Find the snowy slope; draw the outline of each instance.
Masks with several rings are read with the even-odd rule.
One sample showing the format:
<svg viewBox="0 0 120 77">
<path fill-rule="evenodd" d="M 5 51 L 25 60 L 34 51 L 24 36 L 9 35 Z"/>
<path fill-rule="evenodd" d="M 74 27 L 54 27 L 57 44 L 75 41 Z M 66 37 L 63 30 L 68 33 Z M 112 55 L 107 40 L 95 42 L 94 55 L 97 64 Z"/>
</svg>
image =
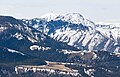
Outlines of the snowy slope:
<svg viewBox="0 0 120 77">
<path fill-rule="evenodd" d="M 61 14 L 62 15 L 57 14 L 49 13 L 45 15 L 44 15 L 39 18 L 28 20 L 24 20 L 25 22 L 27 21 L 27 23 L 26 24 L 34 27 L 45 34 L 48 35 L 56 40 L 67 43 L 67 44 L 75 47 L 82 50 L 103 50 L 111 52 L 120 52 L 120 41 L 119 34 L 120 30 L 119 30 L 118 26 L 114 28 L 114 26 L 112 25 L 108 25 L 111 27 L 105 26 L 101 27 L 100 25 L 95 25 L 95 23 L 83 17 L 81 14 L 77 13 Z"/>
</svg>

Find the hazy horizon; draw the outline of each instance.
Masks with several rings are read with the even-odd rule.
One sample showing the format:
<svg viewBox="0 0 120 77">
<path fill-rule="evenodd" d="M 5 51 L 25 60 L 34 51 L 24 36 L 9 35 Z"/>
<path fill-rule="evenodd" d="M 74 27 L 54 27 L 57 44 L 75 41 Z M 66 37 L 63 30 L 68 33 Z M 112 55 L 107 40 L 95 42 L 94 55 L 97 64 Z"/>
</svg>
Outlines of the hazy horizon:
<svg viewBox="0 0 120 77">
<path fill-rule="evenodd" d="M 41 0 L 43 1 L 37 0 L 18 0 L 20 1 L 14 0 L 1 0 L 0 5 L 0 15 L 12 16 L 16 18 L 27 18 L 29 19 L 34 18 L 38 18 L 43 15 L 52 11 L 53 12 L 59 14 L 75 13 L 79 13 L 83 15 L 86 18 L 91 20 L 95 22 L 118 22 L 119 24 L 120 20 L 120 14 L 119 16 L 120 12 L 119 8 L 120 6 L 120 1 L 118 0 L 113 0 L 115 1 L 109 0 L 91 0 L 93 1 L 87 0 L 71 0 L 73 1 L 67 0 L 58 0 L 60 1 L 54 0 Z"/>
</svg>

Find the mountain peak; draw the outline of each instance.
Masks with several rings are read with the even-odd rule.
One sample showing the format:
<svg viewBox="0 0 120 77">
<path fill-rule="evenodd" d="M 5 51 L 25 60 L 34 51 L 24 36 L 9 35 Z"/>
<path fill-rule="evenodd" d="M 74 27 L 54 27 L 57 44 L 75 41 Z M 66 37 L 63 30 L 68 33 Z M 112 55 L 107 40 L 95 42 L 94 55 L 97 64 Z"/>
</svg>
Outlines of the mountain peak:
<svg viewBox="0 0 120 77">
<path fill-rule="evenodd" d="M 49 13 L 48 13 L 40 17 L 42 19 L 44 19 L 48 21 L 48 22 L 55 19 L 55 18 L 59 15 L 52 12 L 51 12 Z"/>
<path fill-rule="evenodd" d="M 84 17 L 79 13 L 75 13 L 61 14 L 56 14 L 52 12 L 48 13 L 40 17 L 40 19 L 44 19 L 48 22 L 52 20 L 60 20 L 67 21 L 71 23 L 78 24 L 82 23 L 82 25 L 84 21 Z"/>
<path fill-rule="evenodd" d="M 79 18 L 83 18 L 83 16 L 79 13 L 69 13 L 64 16 L 76 17 Z"/>
<path fill-rule="evenodd" d="M 69 13 L 64 15 L 64 19 L 62 20 L 68 21 L 75 24 L 78 24 L 82 23 L 83 25 L 84 17 L 79 13 Z"/>
</svg>

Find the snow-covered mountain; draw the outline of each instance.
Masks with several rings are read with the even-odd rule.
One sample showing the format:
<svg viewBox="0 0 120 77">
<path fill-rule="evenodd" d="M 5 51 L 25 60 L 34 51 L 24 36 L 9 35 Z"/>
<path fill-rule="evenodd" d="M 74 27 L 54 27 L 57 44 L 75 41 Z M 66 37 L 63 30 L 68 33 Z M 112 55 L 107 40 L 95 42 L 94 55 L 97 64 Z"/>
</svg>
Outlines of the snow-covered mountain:
<svg viewBox="0 0 120 77">
<path fill-rule="evenodd" d="M 67 73 L 60 71 L 61 67 L 63 68 L 62 69 L 70 71 L 72 69 L 78 71 L 77 73 L 84 77 L 101 77 L 101 75 L 105 77 L 115 77 L 120 76 L 120 53 L 110 53 L 113 52 L 118 52 L 120 51 L 120 47 L 119 26 L 104 25 L 102 24 L 95 25 L 95 23 L 91 21 L 86 19 L 81 15 L 78 13 L 66 14 L 62 15 L 50 13 L 39 18 L 28 20 L 23 19 L 25 20 L 16 19 L 12 17 L 8 16 L 0 16 L 0 65 L 1 71 L 0 69 L 0 74 L 2 77 L 13 76 L 17 77 L 20 76 L 26 76 L 31 77 L 36 76 L 40 76 L 44 77 L 49 76 L 58 76 L 60 77 L 64 75 L 59 75 L 57 74 L 61 72 L 65 74 L 65 77 L 70 77 L 69 73 Z M 20 70 L 21 74 L 19 73 L 15 73 L 16 69 L 13 68 L 16 66 L 20 66 Z M 45 67 L 41 69 L 44 71 L 40 71 L 40 65 L 46 65 L 50 67 Z M 21 65 L 25 66 L 32 65 L 29 69 L 21 67 Z M 44 69 L 45 69 L 48 68 L 48 73 L 43 70 Z M 36 68 L 32 68 L 35 64 L 35 67 L 39 66 L 38 67 L 38 69 Z M 26 70 L 22 72 L 21 68 Z M 65 68 L 68 67 L 70 68 L 70 70 Z M 51 64 L 49 66 L 49 62 L 50 60 Z M 92 51 L 92 50 L 96 50 L 97 51 Z M 105 51 L 109 51 L 110 52 L 105 52 Z M 53 71 L 57 70 L 57 72 Z M 55 66 L 54 68 L 52 67 Z"/>
<path fill-rule="evenodd" d="M 57 41 L 42 33 L 34 28 L 23 23 L 23 21 L 14 18 L 9 16 L 0 16 L 0 49 L 1 47 L 0 52 L 0 56 L 1 54 L 0 58 L 4 60 L 7 58 L 8 62 L 10 60 L 14 61 L 20 59 L 22 59 L 22 57 L 27 59 L 33 57 L 37 57 L 38 59 L 41 55 L 43 51 L 49 51 L 56 52 L 60 49 L 67 49 L 74 50 L 74 49 L 76 50 L 77 49 L 71 46 L 68 46 L 67 44 L 60 42 Z M 17 57 L 16 57 L 17 54 L 19 56 Z M 43 57 L 40 59 L 44 59 Z M 45 52 L 48 54 L 50 53 Z M 7 55 L 5 54 L 6 52 L 7 54 Z M 13 57 L 14 55 L 15 55 L 15 57 Z M 59 56 L 59 51 L 58 54 Z M 43 54 L 42 56 L 44 56 Z M 29 58 L 26 58 L 27 57 Z"/>
<path fill-rule="evenodd" d="M 89 51 L 96 50 L 102 50 L 112 52 L 120 52 L 120 31 L 119 27 L 114 26 L 112 25 L 106 26 L 106 28 L 101 24 L 97 25 L 93 22 L 85 18 L 80 14 L 78 13 L 60 14 L 61 15 L 57 14 L 49 13 L 45 15 L 44 15 L 39 18 L 37 18 L 29 20 L 23 20 L 27 25 L 32 26 L 43 33 L 50 36 L 51 37 L 56 40 L 67 43 L 67 44 L 75 47 L 82 50 L 91 50 Z"/>
</svg>

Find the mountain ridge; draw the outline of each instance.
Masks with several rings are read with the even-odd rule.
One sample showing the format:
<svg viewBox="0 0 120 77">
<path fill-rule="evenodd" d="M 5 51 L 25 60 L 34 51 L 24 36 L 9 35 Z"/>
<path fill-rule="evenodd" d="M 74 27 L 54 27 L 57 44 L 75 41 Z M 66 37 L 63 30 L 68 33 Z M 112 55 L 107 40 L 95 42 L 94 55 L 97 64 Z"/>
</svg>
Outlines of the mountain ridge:
<svg viewBox="0 0 120 77">
<path fill-rule="evenodd" d="M 84 18 L 81 14 L 77 13 L 62 14 L 58 15 L 60 14 L 48 13 L 50 14 L 47 14 L 38 19 L 35 19 L 27 20 L 27 24 L 25 20 L 25 23 L 28 25 L 32 26 L 38 30 L 51 37 L 56 40 L 67 43 L 69 43 L 67 44 L 75 47 L 79 49 L 83 49 L 92 50 L 105 50 L 111 52 L 118 52 L 120 51 L 120 47 L 118 45 L 116 48 L 116 44 L 120 45 L 119 40 L 119 29 L 115 28 L 113 30 L 113 28 L 109 30 L 106 33 L 106 29 L 103 28 L 105 27 L 98 27 L 101 25 L 97 25 L 93 22 L 89 20 Z M 114 44 L 110 47 L 108 47 L 108 43 L 110 46 L 110 43 L 112 43 Z M 96 39 L 96 43 L 95 41 Z M 92 42 L 93 40 L 93 44 Z M 114 45 L 114 49 L 113 47 Z"/>
<path fill-rule="evenodd" d="M 120 76 L 120 64 L 119 66 L 120 60 L 120 52 L 119 54 L 120 47 L 120 43 L 119 34 L 116 36 L 117 33 L 113 32 L 117 30 L 119 32 L 119 28 L 109 28 L 108 26 L 96 25 L 91 21 L 92 22 L 81 22 L 82 20 L 77 24 L 73 21 L 74 17 L 73 19 L 68 21 L 63 19 L 57 18 L 59 19 L 55 20 L 48 21 L 44 19 L 45 18 L 41 19 L 37 18 L 29 20 L 16 19 L 12 17 L 8 17 L 4 16 L 0 18 L 0 30 L 0 66 L 1 70 L 0 71 L 0 75 L 3 77 L 20 77 L 29 76 L 27 77 L 40 76 L 45 77 L 49 76 L 54 77 L 52 76 L 62 77 L 60 76 L 71 77 L 75 77 L 70 74 L 70 72 L 66 73 L 65 71 L 60 71 L 61 67 L 65 70 L 69 71 L 68 66 L 71 70 L 73 69 L 77 71 L 77 74 L 80 74 L 80 76 L 91 77 L 95 76 L 96 77 L 101 77 L 101 75 L 107 77 L 115 77 Z M 16 73 L 16 67 L 20 67 Z M 24 66 L 29 66 L 28 68 L 24 68 Z M 47 72 L 45 71 L 39 71 L 42 70 L 47 70 Z M 59 73 L 61 72 L 65 74 L 64 75 Z M 38 68 L 42 66 L 45 66 L 42 68 Z M 115 37 L 114 35 L 113 33 L 115 33 Z M 74 72 L 71 74 L 75 74 Z M 48 63 L 51 62 L 51 64 Z"/>
</svg>

